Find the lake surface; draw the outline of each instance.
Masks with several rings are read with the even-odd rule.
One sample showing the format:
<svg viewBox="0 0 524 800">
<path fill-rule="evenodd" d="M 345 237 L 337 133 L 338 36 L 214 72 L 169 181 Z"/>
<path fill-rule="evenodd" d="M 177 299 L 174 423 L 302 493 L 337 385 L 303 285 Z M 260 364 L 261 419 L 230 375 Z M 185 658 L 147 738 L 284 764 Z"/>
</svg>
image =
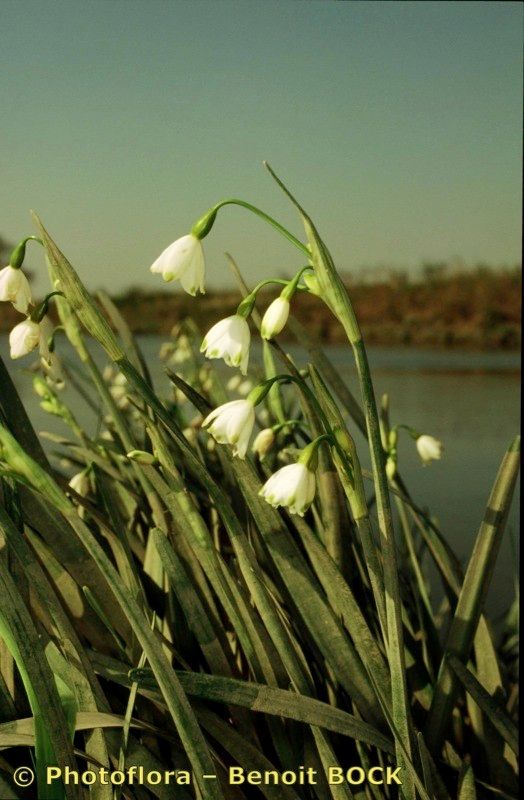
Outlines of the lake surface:
<svg viewBox="0 0 524 800">
<path fill-rule="evenodd" d="M 441 439 L 445 448 L 442 460 L 422 468 L 411 438 L 402 433 L 399 448 L 399 465 L 412 494 L 419 505 L 426 506 L 437 519 L 445 536 L 463 563 L 467 562 L 498 467 L 507 447 L 519 430 L 520 358 L 517 353 L 493 352 L 433 351 L 378 348 L 368 350 L 378 399 L 383 392 L 389 393 L 392 424 L 403 423 Z M 515 498 L 493 580 L 489 605 L 493 614 L 500 614 L 512 599 L 517 565 L 518 535 L 518 498 Z M 26 371 L 31 362 L 30 356 L 15 363 L 9 360 L 6 337 L 0 337 L 0 353 L 6 362 L 37 431 L 46 430 L 68 435 L 62 423 L 42 411 L 31 387 L 31 375 Z M 355 395 L 360 396 L 350 351 L 344 347 L 329 347 L 326 352 Z M 154 337 L 142 337 L 140 342 L 160 393 L 167 391 L 168 385 L 157 357 L 161 339 Z M 297 347 L 288 347 L 298 366 L 307 362 L 307 355 Z M 79 421 L 88 427 L 93 425 L 93 419 L 79 408 Z M 357 433 L 355 437 L 361 453 L 366 453 L 364 439 Z"/>
</svg>

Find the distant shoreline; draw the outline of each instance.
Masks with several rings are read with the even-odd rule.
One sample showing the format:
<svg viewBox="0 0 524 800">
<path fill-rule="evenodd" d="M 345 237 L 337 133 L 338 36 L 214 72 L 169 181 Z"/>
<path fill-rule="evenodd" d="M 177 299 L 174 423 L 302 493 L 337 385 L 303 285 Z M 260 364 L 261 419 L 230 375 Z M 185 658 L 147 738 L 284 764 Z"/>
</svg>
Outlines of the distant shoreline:
<svg viewBox="0 0 524 800">
<path fill-rule="evenodd" d="M 384 281 L 373 283 L 348 283 L 348 288 L 367 345 L 449 350 L 456 349 L 518 351 L 521 343 L 521 273 L 519 269 L 497 270 L 480 267 L 473 271 L 452 273 L 433 271 L 416 281 L 410 280 L 403 274 L 392 274 Z M 160 291 L 151 292 L 133 287 L 112 300 L 134 333 L 168 336 L 175 325 L 190 317 L 203 333 L 219 319 L 233 313 L 239 301 L 239 293 L 235 291 L 211 291 L 196 299 L 179 291 L 178 287 L 163 284 Z M 333 345 L 345 341 L 343 329 L 319 298 L 303 293 L 293 298 L 293 316 L 305 327 L 308 334 L 322 344 Z M 7 304 L 3 304 L 0 320 L 0 332 L 7 333 L 21 317 Z M 260 292 L 256 307 L 262 312 L 275 295 Z M 279 338 L 284 341 L 293 339 L 292 333 L 285 328 Z"/>
</svg>

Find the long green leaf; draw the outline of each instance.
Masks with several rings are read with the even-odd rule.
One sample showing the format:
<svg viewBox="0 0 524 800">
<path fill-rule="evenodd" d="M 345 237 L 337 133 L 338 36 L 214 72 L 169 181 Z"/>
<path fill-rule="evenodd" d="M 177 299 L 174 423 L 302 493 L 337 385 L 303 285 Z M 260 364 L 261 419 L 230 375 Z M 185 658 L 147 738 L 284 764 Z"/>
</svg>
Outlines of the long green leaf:
<svg viewBox="0 0 524 800">
<path fill-rule="evenodd" d="M 481 614 L 499 550 L 519 469 L 520 436 L 512 442 L 504 457 L 489 498 L 487 507 L 468 566 L 447 641 L 444 656 L 439 673 L 432 703 L 426 724 L 426 740 L 431 751 L 437 753 L 444 737 L 456 696 L 458 685 L 455 673 L 451 669 L 447 661 L 448 653 L 453 655 L 464 664 L 469 655 Z"/>
<path fill-rule="evenodd" d="M 4 456 L 10 465 L 33 484 L 35 488 L 45 493 L 48 499 L 67 520 L 105 578 L 117 602 L 129 621 L 154 671 L 178 732 L 195 770 L 195 779 L 199 785 L 204 786 L 202 776 L 213 772 L 213 763 L 206 744 L 188 701 L 157 639 L 149 627 L 148 621 L 104 552 L 88 528 L 78 516 L 75 509 L 49 476 L 23 452 L 6 429 L 0 426 L 0 440 L 4 449 Z M 222 793 L 217 785 L 206 787 L 210 800 L 222 800 Z"/>
<path fill-rule="evenodd" d="M 463 686 L 477 704 L 486 715 L 505 741 L 518 757 L 519 752 L 518 729 L 507 713 L 504 707 L 493 697 L 489 694 L 471 671 L 454 655 L 450 653 L 447 658 L 447 662 Z"/>
<path fill-rule="evenodd" d="M 46 779 L 46 768 L 52 766 L 68 767 L 73 770 L 77 769 L 69 736 L 67 720 L 55 682 L 53 674 L 43 652 L 40 639 L 18 589 L 6 568 L 5 560 L 0 557 L 0 597 L 2 597 L 2 607 L 0 613 L 0 633 L 17 664 L 35 719 L 36 765 L 38 787 L 42 796 L 46 795 L 49 800 L 61 800 L 65 797 L 76 800 L 81 798 L 81 791 L 73 785 L 58 783 L 48 786 Z"/>
</svg>

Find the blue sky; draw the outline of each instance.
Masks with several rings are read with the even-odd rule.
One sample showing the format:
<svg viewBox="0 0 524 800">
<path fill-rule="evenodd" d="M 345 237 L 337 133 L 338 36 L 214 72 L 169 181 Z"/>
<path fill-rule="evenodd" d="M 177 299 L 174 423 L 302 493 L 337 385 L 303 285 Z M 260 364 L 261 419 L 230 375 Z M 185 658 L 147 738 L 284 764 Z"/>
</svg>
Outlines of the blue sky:
<svg viewBox="0 0 524 800">
<path fill-rule="evenodd" d="M 13 241 L 32 231 L 29 210 L 34 207 L 88 286 L 120 291 L 131 285 L 158 288 L 159 278 L 148 273 L 149 264 L 170 241 L 188 231 L 194 219 L 222 197 L 237 196 L 259 205 L 301 234 L 295 214 L 261 165 L 266 158 L 311 213 L 342 271 L 355 271 L 381 264 L 414 269 L 423 261 L 462 258 L 467 262 L 514 263 L 520 261 L 522 69 L 522 7 L 519 3 L 270 1 L 94 0 L 1 0 L 0 69 L 4 113 L 1 128 L 1 197 L 0 234 Z M 226 208 L 205 243 L 210 286 L 232 284 L 223 253 L 232 252 L 250 282 L 301 267 L 301 257 L 245 210 Z M 32 255 L 31 266 L 41 271 L 40 260 Z"/>
</svg>

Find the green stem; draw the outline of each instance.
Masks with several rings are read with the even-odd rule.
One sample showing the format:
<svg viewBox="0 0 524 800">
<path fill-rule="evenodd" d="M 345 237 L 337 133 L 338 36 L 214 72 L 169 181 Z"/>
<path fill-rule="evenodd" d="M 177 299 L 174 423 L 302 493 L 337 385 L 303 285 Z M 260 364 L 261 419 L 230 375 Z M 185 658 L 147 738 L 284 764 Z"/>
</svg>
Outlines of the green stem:
<svg viewBox="0 0 524 800">
<path fill-rule="evenodd" d="M 27 241 L 35 241 L 43 246 L 43 241 L 39 237 L 32 235 L 29 236 L 24 238 L 13 250 L 10 256 L 9 263 L 10 266 L 15 269 L 19 269 L 22 267 L 25 256 Z"/>
<path fill-rule="evenodd" d="M 257 293 L 263 288 L 268 285 L 273 285 L 275 284 L 283 286 L 287 286 L 289 282 L 282 279 L 269 279 L 259 282 L 254 288 L 239 304 L 237 308 L 236 314 L 243 316 L 247 318 L 251 313 L 255 304 Z"/>
<path fill-rule="evenodd" d="M 387 648 L 392 674 L 392 697 L 393 717 L 402 734 L 407 751 L 410 752 L 410 735 L 409 714 L 401 610 L 401 602 L 396 549 L 384 454 L 381 440 L 379 418 L 375 400 L 370 369 L 364 344 L 361 338 L 352 343 L 360 382 L 371 454 L 374 481 L 376 494 L 378 518 L 384 556 L 384 575 L 388 637 Z"/>
<path fill-rule="evenodd" d="M 43 301 L 38 305 L 30 315 L 30 319 L 35 322 L 40 323 L 45 315 L 47 314 L 50 299 L 54 296 L 59 296 L 63 297 L 63 293 L 56 290 L 48 294 L 47 294 Z"/>
<path fill-rule="evenodd" d="M 245 201 L 234 198 L 229 198 L 218 203 L 214 208 L 215 213 L 221 208 L 227 205 L 236 205 L 245 208 L 260 217 L 274 228 L 296 247 L 309 256 L 309 248 L 305 245 L 275 219 L 257 207 Z"/>
</svg>

